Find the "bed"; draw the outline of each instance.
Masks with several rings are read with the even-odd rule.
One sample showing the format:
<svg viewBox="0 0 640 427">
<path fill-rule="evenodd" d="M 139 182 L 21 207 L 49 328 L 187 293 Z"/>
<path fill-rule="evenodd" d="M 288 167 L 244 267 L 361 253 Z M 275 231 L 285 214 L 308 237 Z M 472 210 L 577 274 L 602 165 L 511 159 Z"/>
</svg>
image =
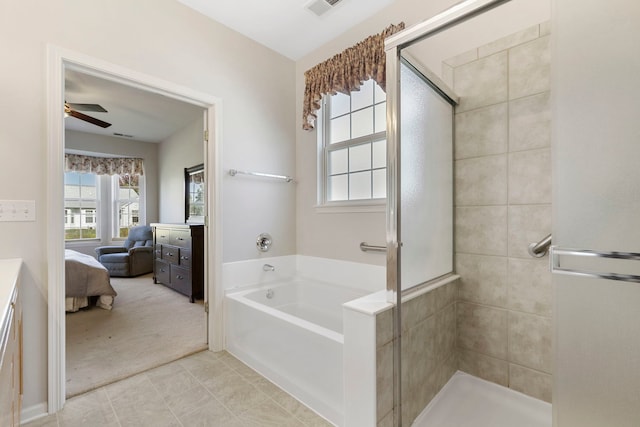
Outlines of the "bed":
<svg viewBox="0 0 640 427">
<path fill-rule="evenodd" d="M 90 301 L 90 297 L 97 297 L 96 306 L 107 310 L 111 310 L 113 305 L 114 299 L 117 294 L 110 283 L 110 278 L 108 270 L 97 261 L 94 257 L 71 250 L 65 249 L 65 287 L 66 291 L 65 308 L 67 312 L 75 312 L 84 307 L 88 306 Z"/>
</svg>

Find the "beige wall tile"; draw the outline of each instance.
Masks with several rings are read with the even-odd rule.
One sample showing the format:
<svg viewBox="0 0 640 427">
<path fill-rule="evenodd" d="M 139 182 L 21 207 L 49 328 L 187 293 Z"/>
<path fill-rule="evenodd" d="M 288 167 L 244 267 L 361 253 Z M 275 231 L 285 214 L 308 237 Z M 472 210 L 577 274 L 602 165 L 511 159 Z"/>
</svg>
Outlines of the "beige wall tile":
<svg viewBox="0 0 640 427">
<path fill-rule="evenodd" d="M 430 292 L 433 294 L 434 302 L 436 311 L 439 311 L 443 309 L 456 302 L 458 298 L 458 288 L 459 284 L 457 280 L 446 284 L 446 285 L 437 288 Z"/>
<path fill-rule="evenodd" d="M 466 64 L 477 59 L 478 59 L 478 49 L 472 49 L 468 51 L 460 54 L 448 59 L 444 60 L 443 63 L 452 67 L 457 67 L 461 65 Z"/>
<path fill-rule="evenodd" d="M 548 258 L 540 259 L 519 259 L 511 258 L 509 261 L 509 273 L 508 278 L 509 290 L 508 307 L 513 310 L 525 312 L 545 316 L 552 316 L 552 286 L 551 273 L 549 270 Z"/>
<path fill-rule="evenodd" d="M 458 314 L 457 312 L 457 343 L 459 348 L 476 351 L 491 356 L 503 359 L 507 359 L 507 311 L 505 310 L 472 304 L 459 302 L 457 305 Z"/>
<path fill-rule="evenodd" d="M 548 402 L 552 402 L 552 376 L 548 374 L 537 371 L 513 364 L 510 364 L 510 388 L 536 398 Z"/>
<path fill-rule="evenodd" d="M 499 205 L 506 204 L 507 198 L 507 154 L 498 155 L 459 160 L 455 162 L 455 202 L 456 206 Z"/>
<path fill-rule="evenodd" d="M 514 363 L 551 374 L 552 362 L 552 325 L 551 318 L 511 311 L 509 314 L 509 360 Z"/>
<path fill-rule="evenodd" d="M 551 203 L 551 158 L 550 149 L 540 149 L 509 154 L 509 178 L 508 191 L 510 204 L 547 204 Z"/>
<path fill-rule="evenodd" d="M 543 93 L 527 97 L 514 100 L 509 102 L 509 152 L 528 150 L 550 146 L 551 132 L 550 92 L 544 92 Z"/>
<path fill-rule="evenodd" d="M 539 26 L 536 25 L 523 30 L 497 40 L 493 42 L 478 48 L 478 57 L 481 58 L 507 49 L 538 38 L 539 34 Z"/>
<path fill-rule="evenodd" d="M 434 316 L 436 319 L 436 342 L 434 350 L 436 361 L 441 364 L 445 361 L 450 358 L 455 351 L 456 347 L 456 338 L 457 322 L 456 305 L 452 304 L 439 312 Z"/>
<path fill-rule="evenodd" d="M 393 313 L 394 313 L 392 309 L 389 309 L 376 315 L 376 346 L 377 348 L 389 342 L 393 339 Z"/>
<path fill-rule="evenodd" d="M 509 369 L 507 361 L 491 357 L 469 350 L 458 349 L 459 370 L 478 377 L 508 387 Z"/>
<path fill-rule="evenodd" d="M 507 302 L 507 259 L 503 257 L 499 257 L 465 254 L 456 254 L 456 273 L 460 275 L 459 298 L 465 301 L 497 306 L 505 306 Z"/>
<path fill-rule="evenodd" d="M 549 46 L 550 36 L 545 36 L 524 44 L 515 47 L 509 50 L 509 99 L 516 99 L 550 90 L 550 50 Z"/>
<path fill-rule="evenodd" d="M 413 327 L 426 318 L 433 315 L 436 311 L 436 301 L 435 292 L 431 291 L 413 298 L 402 303 L 402 310 L 401 314 L 402 318 L 402 330 L 404 331 L 411 327 Z"/>
<path fill-rule="evenodd" d="M 382 347 L 378 349 L 376 354 L 377 374 L 376 390 L 377 394 L 377 420 L 381 420 L 387 413 L 393 409 L 393 342 L 389 342 Z"/>
<path fill-rule="evenodd" d="M 454 150 L 456 159 L 460 159 L 506 153 L 508 149 L 508 106 L 507 102 L 477 109 L 470 111 L 455 114 L 455 143 Z"/>
<path fill-rule="evenodd" d="M 487 207 L 460 207 L 455 209 L 455 228 L 456 232 L 455 241 L 455 246 L 456 252 L 475 254 L 507 256 L 507 206 L 489 206 Z"/>
<path fill-rule="evenodd" d="M 454 71 L 454 90 L 460 98 L 460 102 L 456 110 L 458 112 L 468 111 L 476 108 L 495 104 L 506 101 L 508 93 L 507 70 L 507 56 L 506 52 L 502 52 L 487 57 L 455 68 Z"/>
<path fill-rule="evenodd" d="M 508 251 L 509 257 L 514 257 L 532 259 L 527 250 L 530 244 L 538 242 L 546 236 L 551 233 L 551 205 L 514 205 L 508 207 Z"/>
<path fill-rule="evenodd" d="M 384 418 L 378 421 L 377 426 L 378 427 L 393 427 L 394 423 L 393 412 L 388 412 L 390 413 L 386 414 Z"/>
</svg>

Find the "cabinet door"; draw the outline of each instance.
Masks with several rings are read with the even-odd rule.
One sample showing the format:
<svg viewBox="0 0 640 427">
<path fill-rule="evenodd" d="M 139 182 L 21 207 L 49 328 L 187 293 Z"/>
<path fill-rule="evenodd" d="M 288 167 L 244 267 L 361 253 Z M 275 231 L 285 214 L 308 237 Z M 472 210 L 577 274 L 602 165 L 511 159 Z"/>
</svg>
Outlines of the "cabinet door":
<svg viewBox="0 0 640 427">
<path fill-rule="evenodd" d="M 6 329 L 4 335 L 0 337 L 0 357 L 1 361 L 0 370 L 0 426 L 13 426 L 14 396 L 14 361 L 13 357 L 14 347 L 14 332 L 15 326 L 14 317 L 15 313 L 12 308 L 9 313 L 9 321 L 6 325 Z"/>
</svg>

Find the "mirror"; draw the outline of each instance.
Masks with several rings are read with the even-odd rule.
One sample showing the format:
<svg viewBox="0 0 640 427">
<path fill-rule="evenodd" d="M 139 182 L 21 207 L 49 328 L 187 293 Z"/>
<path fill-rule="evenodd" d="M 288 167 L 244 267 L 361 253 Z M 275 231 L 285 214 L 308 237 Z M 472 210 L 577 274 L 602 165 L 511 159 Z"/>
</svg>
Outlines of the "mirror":
<svg viewBox="0 0 640 427">
<path fill-rule="evenodd" d="M 185 222 L 192 224 L 204 224 L 205 214 L 205 183 L 204 164 L 200 164 L 186 169 L 184 169 L 185 181 Z"/>
</svg>

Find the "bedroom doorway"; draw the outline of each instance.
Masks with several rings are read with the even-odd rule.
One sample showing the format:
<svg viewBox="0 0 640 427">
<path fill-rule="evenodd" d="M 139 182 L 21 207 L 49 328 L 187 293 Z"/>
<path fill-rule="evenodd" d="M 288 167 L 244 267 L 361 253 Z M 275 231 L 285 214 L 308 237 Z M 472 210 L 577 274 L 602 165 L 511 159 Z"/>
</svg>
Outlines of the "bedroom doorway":
<svg viewBox="0 0 640 427">
<path fill-rule="evenodd" d="M 219 298 L 214 284 L 220 273 L 219 225 L 217 184 L 219 133 L 215 125 L 221 115 L 217 98 L 77 54 L 51 48 L 49 139 L 50 178 L 49 275 L 49 412 L 55 412 L 63 406 L 65 398 L 204 349 L 221 350 L 221 311 L 216 309 Z M 117 291 L 112 311 L 93 306 L 68 316 L 65 312 L 64 251 L 69 235 L 59 224 L 84 219 L 86 225 L 100 215 L 104 217 L 116 212 L 111 223 L 104 223 L 69 245 L 77 253 L 91 254 L 97 243 L 121 244 L 126 236 L 120 234 L 122 216 L 129 216 L 130 223 L 184 222 L 184 217 L 178 219 L 171 207 L 179 205 L 184 216 L 184 170 L 198 163 L 203 164 L 206 181 L 204 239 L 204 298 L 191 303 L 188 298 L 154 281 L 152 272 L 133 277 L 111 277 L 111 283 Z M 117 209 L 117 201 L 122 192 L 122 179 L 97 176 L 87 184 L 101 187 L 96 193 L 112 191 L 111 199 L 99 198 L 89 209 L 71 214 L 65 205 L 72 187 L 83 189 L 84 184 L 65 178 L 65 170 L 57 159 L 62 159 L 66 152 L 97 157 L 142 157 L 145 162 L 144 183 L 138 192 L 147 202 L 135 206 L 139 209 Z M 107 94 L 117 92 L 123 97 L 156 99 L 148 102 L 157 105 L 159 100 L 169 101 L 198 116 L 188 124 L 173 124 L 181 129 L 155 141 L 145 135 L 139 136 L 113 128 L 111 134 L 85 131 L 87 126 L 96 126 L 93 119 L 103 122 L 116 121 L 119 107 L 106 98 L 90 100 L 79 95 L 97 96 L 99 85 L 105 85 Z M 184 153 L 184 140 L 195 136 L 199 141 L 199 157 L 184 154 L 179 158 L 183 163 L 172 172 L 168 165 L 176 162 L 176 150 L 171 143 L 179 139 Z M 85 113 L 91 119 L 81 120 L 75 113 L 69 114 L 69 102 L 83 107 L 87 104 L 110 104 L 111 116 L 98 110 Z M 85 354 L 79 363 L 65 365 L 71 356 L 75 357 L 79 351 Z M 78 388 L 72 379 L 88 377 L 89 383 Z M 110 377 L 98 374 L 96 367 L 101 361 Z M 172 349 L 173 353 L 159 357 L 155 348 Z M 169 146 L 149 150 L 151 155 L 142 148 L 165 143 Z M 75 122 L 75 126 L 66 126 L 65 114 Z M 69 322 L 70 316 L 84 316 L 83 320 Z M 171 122 L 176 118 L 164 116 L 160 121 Z M 175 195 L 176 185 L 181 195 L 178 201 Z M 205 311 L 210 305 L 213 309 L 209 317 Z M 197 337 L 189 341 L 189 330 Z M 135 116 L 128 105 L 128 117 Z"/>
</svg>

